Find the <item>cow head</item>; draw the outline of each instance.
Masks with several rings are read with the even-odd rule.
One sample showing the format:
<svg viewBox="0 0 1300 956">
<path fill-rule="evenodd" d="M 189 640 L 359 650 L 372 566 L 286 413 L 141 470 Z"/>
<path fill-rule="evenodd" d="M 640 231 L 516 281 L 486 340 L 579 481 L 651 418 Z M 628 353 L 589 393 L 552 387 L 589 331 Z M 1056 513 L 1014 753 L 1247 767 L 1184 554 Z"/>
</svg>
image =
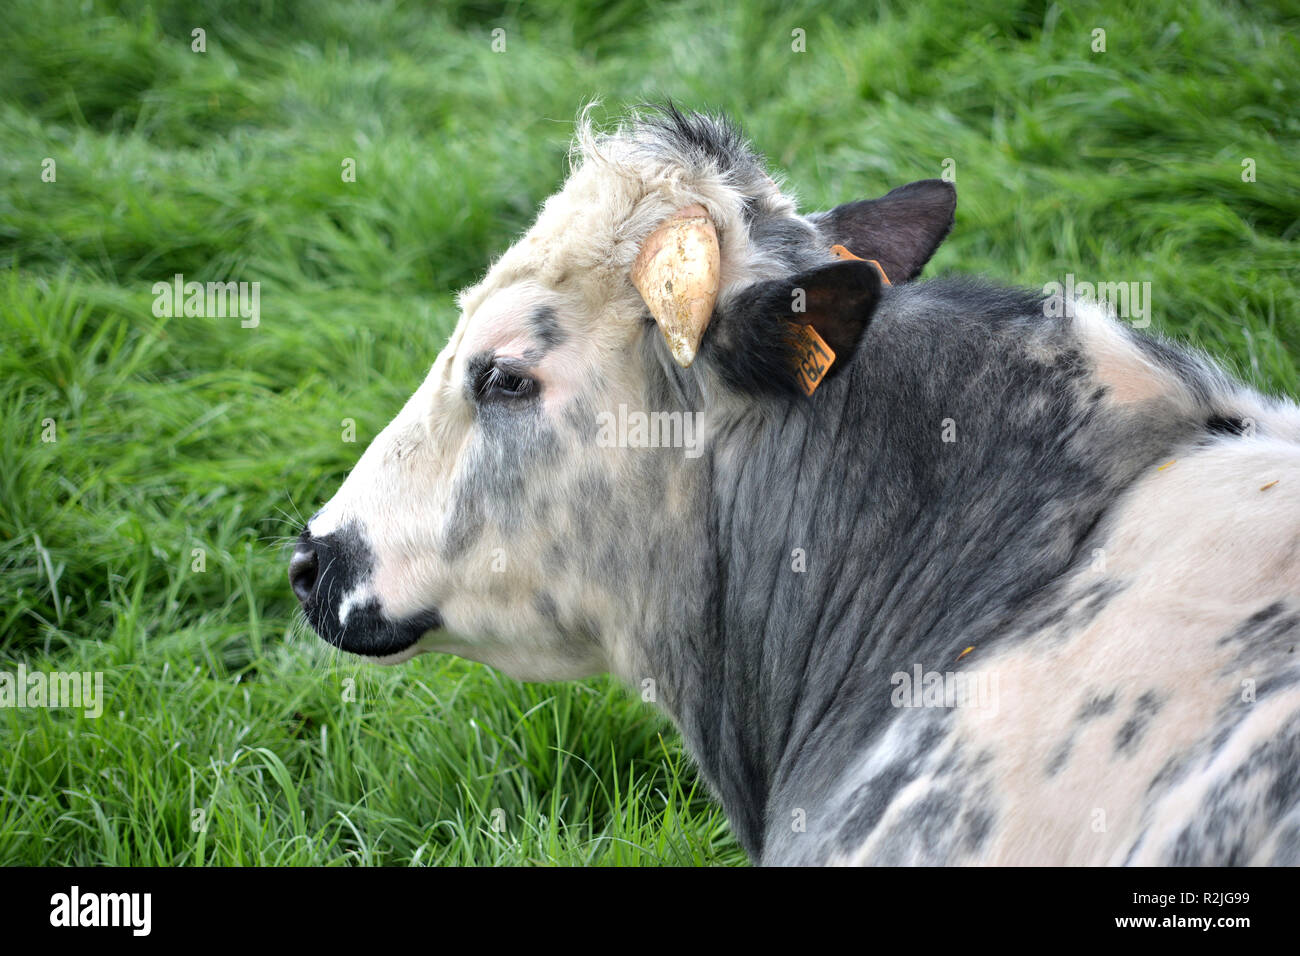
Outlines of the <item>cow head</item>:
<svg viewBox="0 0 1300 956">
<path fill-rule="evenodd" d="M 633 674 L 629 636 L 654 630 L 669 614 L 685 620 L 706 613 L 711 563 L 707 526 L 713 457 L 747 433 L 737 424 L 809 400 L 794 369 L 801 326 L 811 326 L 836 357 L 829 378 L 849 363 L 887 280 L 903 283 L 916 275 L 952 225 L 955 196 L 949 184 L 930 180 L 820 214 L 802 217 L 727 121 L 668 109 L 639 116 L 615 133 L 598 136 L 581 122 L 573 171 L 527 231 L 460 300 L 462 318 L 427 377 L 393 421 L 376 437 L 336 494 L 306 525 L 291 561 L 290 578 L 310 623 L 323 638 L 343 649 L 390 663 L 433 649 L 485 662 L 523 679 L 565 679 L 609 670 Z"/>
</svg>

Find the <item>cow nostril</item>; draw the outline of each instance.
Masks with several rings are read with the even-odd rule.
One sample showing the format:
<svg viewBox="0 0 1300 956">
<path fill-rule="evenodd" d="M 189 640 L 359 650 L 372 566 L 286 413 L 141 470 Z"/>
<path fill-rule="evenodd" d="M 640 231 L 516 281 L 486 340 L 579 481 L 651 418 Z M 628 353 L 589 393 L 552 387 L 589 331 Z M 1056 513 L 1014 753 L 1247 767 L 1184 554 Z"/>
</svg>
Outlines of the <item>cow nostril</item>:
<svg viewBox="0 0 1300 956">
<path fill-rule="evenodd" d="M 310 543 L 300 542 L 295 549 L 289 565 L 289 577 L 293 591 L 301 603 L 306 604 L 313 594 L 318 576 L 318 560 L 316 550 Z"/>
</svg>

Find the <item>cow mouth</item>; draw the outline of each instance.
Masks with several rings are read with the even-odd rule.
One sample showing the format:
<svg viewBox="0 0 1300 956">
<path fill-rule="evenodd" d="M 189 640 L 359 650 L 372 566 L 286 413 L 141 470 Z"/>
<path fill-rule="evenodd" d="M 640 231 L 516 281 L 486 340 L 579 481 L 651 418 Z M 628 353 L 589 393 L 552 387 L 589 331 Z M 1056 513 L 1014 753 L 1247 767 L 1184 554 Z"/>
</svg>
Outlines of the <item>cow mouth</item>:
<svg viewBox="0 0 1300 956">
<path fill-rule="evenodd" d="M 351 609 L 342 623 L 339 619 L 337 609 L 311 602 L 303 608 L 309 624 L 324 641 L 346 652 L 372 659 L 380 663 L 400 663 L 420 653 L 418 644 L 425 635 L 443 628 L 443 619 L 435 608 L 397 619 L 390 619 L 383 615 L 375 598 L 364 604 Z"/>
</svg>

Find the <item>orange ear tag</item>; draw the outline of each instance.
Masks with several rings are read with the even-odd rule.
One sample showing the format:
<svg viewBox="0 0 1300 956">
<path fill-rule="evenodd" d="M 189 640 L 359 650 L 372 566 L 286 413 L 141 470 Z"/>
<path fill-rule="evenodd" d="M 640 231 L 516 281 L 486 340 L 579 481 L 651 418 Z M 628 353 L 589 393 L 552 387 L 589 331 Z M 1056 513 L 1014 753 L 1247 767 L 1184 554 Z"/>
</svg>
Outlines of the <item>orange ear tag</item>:
<svg viewBox="0 0 1300 956">
<path fill-rule="evenodd" d="M 834 352 L 825 342 L 812 326 L 790 323 L 794 342 L 795 373 L 800 386 L 807 396 L 811 397 L 828 372 L 836 357 Z"/>
<path fill-rule="evenodd" d="M 831 247 L 830 252 L 841 259 L 848 260 L 865 261 L 870 263 L 875 266 L 879 273 L 882 280 L 885 285 L 892 285 L 883 268 L 877 260 L 871 259 L 863 259 L 855 255 L 842 245 L 836 244 Z"/>
<path fill-rule="evenodd" d="M 796 376 L 801 387 L 807 396 L 811 396 L 825 377 L 836 358 L 835 352 L 831 349 L 811 325 L 790 323 L 795 345 L 795 364 Z M 866 261 L 875 266 L 884 285 L 892 284 L 878 261 L 870 259 L 865 260 L 855 255 L 842 245 L 834 244 L 829 251 L 840 259 Z"/>
</svg>

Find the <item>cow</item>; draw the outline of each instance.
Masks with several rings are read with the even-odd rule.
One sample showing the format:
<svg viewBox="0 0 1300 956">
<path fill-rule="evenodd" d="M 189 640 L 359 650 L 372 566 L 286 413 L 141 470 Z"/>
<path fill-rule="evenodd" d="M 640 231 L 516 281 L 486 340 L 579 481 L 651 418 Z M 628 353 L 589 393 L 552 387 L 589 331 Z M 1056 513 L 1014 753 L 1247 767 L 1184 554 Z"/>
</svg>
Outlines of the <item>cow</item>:
<svg viewBox="0 0 1300 956">
<path fill-rule="evenodd" d="M 458 301 L 462 317 L 423 383 L 302 532 L 290 562 L 291 584 L 313 629 L 335 647 L 390 665 L 428 651 L 459 655 L 532 682 L 612 673 L 651 695 L 676 726 L 743 848 L 757 864 L 1300 864 L 1300 407 L 1238 383 L 1205 356 L 1134 328 L 1088 297 L 1006 287 L 962 275 L 916 280 L 954 223 L 955 187 L 932 179 L 806 215 L 731 120 L 670 107 L 638 109 L 608 132 L 579 117 L 569 176 L 526 231 Z"/>
</svg>

